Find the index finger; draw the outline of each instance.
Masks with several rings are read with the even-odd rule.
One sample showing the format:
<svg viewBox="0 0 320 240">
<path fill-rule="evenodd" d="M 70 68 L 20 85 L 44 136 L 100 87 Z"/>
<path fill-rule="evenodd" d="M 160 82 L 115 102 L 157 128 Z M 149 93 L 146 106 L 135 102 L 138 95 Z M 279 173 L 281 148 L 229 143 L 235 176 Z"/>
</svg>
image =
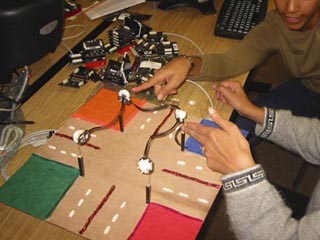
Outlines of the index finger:
<svg viewBox="0 0 320 240">
<path fill-rule="evenodd" d="M 228 120 L 224 119 L 218 112 L 211 108 L 209 110 L 209 114 L 211 118 L 220 128 L 229 133 L 239 134 L 242 135 L 237 125 L 233 123 Z"/>
<path fill-rule="evenodd" d="M 147 80 L 147 81 L 140 85 L 132 88 L 131 90 L 136 93 L 138 93 L 139 92 L 147 89 L 154 86 L 155 85 L 162 80 L 160 79 L 162 78 L 155 76 L 151 78 Z"/>
<path fill-rule="evenodd" d="M 203 145 L 206 143 L 207 139 L 207 134 L 211 128 L 207 126 L 205 126 L 199 123 L 190 122 L 186 122 L 184 126 L 184 130 L 185 132 L 186 133 L 193 137 L 199 142 Z"/>
</svg>

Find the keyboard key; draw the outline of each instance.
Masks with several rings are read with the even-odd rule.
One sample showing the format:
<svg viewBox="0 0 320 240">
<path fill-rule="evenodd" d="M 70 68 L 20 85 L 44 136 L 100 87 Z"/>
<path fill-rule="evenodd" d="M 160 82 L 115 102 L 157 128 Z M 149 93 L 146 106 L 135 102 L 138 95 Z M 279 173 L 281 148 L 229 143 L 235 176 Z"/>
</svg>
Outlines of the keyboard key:
<svg viewBox="0 0 320 240">
<path fill-rule="evenodd" d="M 261 21 L 263 20 L 267 12 L 268 0 L 224 0 L 223 4 L 220 11 L 214 31 L 214 34 L 217 36 L 236 39 L 241 39 L 255 26 Z"/>
</svg>

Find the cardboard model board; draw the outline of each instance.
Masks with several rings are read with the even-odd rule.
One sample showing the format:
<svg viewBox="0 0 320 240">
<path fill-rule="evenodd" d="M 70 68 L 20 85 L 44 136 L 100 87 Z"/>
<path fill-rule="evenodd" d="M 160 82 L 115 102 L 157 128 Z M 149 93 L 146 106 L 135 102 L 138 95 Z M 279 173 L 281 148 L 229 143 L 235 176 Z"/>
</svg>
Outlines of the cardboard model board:
<svg viewBox="0 0 320 240">
<path fill-rule="evenodd" d="M 42 170 L 43 175 L 40 181 L 46 181 L 45 171 L 55 171 L 51 163 L 68 168 L 67 172 L 63 171 L 57 178 L 65 179 L 60 176 L 72 176 L 67 180 L 63 180 L 64 185 L 58 192 L 59 199 L 50 197 L 54 202 L 45 213 L 39 216 L 24 209 L 20 209 L 43 219 L 49 222 L 90 239 L 194 239 L 198 232 L 220 188 L 220 175 L 207 168 L 205 158 L 199 154 L 185 150 L 181 151 L 175 140 L 175 132 L 164 137 L 153 139 L 149 153 L 149 158 L 154 164 L 154 172 L 150 175 L 142 174 L 137 167 L 137 162 L 143 155 L 147 141 L 158 126 L 159 132 L 163 132 L 172 127 L 176 121 L 174 114 L 169 114 L 170 110 L 143 112 L 137 110 L 132 104 L 125 106 L 124 115 L 124 132 L 119 131 L 117 122 L 112 128 L 100 130 L 92 133 L 88 142 L 81 146 L 75 143 L 72 139 L 75 132 L 80 129 L 87 130 L 110 122 L 116 115 L 121 105 L 117 97 L 118 93 L 103 89 L 69 119 L 65 123 L 49 141 L 37 150 L 35 157 L 39 161 L 49 162 L 51 165 Z M 136 99 L 132 99 L 136 104 L 145 108 L 151 108 L 156 105 Z M 79 155 L 83 156 L 84 176 L 79 176 Z M 146 184 L 151 184 L 150 204 L 146 203 Z M 188 120 L 201 121 L 188 115 Z M 58 183 L 53 183 L 49 189 L 53 190 Z M 13 186 L 15 176 L 11 176 Z M 0 193 L 6 190 L 5 184 Z M 43 200 L 35 199 L 36 203 Z M 103 113 L 97 115 L 92 112 Z M 78 174 L 74 175 L 75 169 Z"/>
</svg>

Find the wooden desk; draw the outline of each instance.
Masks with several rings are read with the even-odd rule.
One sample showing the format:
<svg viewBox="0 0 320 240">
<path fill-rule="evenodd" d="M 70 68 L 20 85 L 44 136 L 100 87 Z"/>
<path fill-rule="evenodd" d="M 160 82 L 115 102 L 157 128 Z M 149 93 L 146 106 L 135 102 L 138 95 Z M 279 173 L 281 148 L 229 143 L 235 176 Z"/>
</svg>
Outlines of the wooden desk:
<svg viewBox="0 0 320 240">
<path fill-rule="evenodd" d="M 196 48 L 187 41 L 179 37 L 171 36 L 169 33 L 179 34 L 193 40 L 205 53 L 214 52 L 223 52 L 235 45 L 239 41 L 228 39 L 218 38 L 213 35 L 213 31 L 217 17 L 216 15 L 203 16 L 197 9 L 188 9 L 184 8 L 166 12 L 156 8 L 156 3 L 148 2 L 131 8 L 131 12 L 138 12 L 146 14 L 151 14 L 154 16 L 145 23 L 157 31 L 162 31 L 168 34 L 171 41 L 177 41 L 181 54 L 199 54 Z M 99 87 L 101 87 L 99 83 L 90 82 L 79 89 L 61 87 L 57 84 L 67 77 L 76 66 L 72 66 L 66 65 L 22 106 L 22 109 L 26 119 L 35 121 L 35 124 L 26 126 L 26 135 L 30 133 L 45 129 L 55 129 L 61 126 L 71 113 L 78 109 Z M 0 223 L 1 239 L 83 239 L 81 237 L 43 221 L 34 218 L 21 212 L 1 204 L 0 205 Z M 181 89 L 175 98 L 179 99 L 181 108 L 186 110 L 189 114 L 201 117 L 207 117 L 208 100 L 200 90 L 189 84 L 185 84 Z M 34 73 L 33 78 L 37 79 L 41 75 L 60 58 L 66 53 L 66 49 L 60 45 L 55 54 L 51 54 L 46 57 L 37 63 L 31 66 Z M 8 173 L 11 175 L 22 166 L 35 150 L 33 147 L 26 147 L 18 152 L 15 158 L 10 161 L 8 167 Z M 221 104 L 217 104 L 216 106 L 225 118 L 229 118 L 232 111 L 232 109 Z M 213 94 L 211 87 L 211 83 L 201 81 L 201 85 L 208 90 L 209 94 Z M 88 29 L 92 29 L 100 23 L 101 19 L 93 22 L 87 21 Z M 222 0 L 215 0 L 216 9 L 219 9 L 222 3 Z M 244 83 L 247 73 L 236 78 Z M 106 30 L 97 37 L 107 38 Z M 81 21 L 86 21 L 86 15 L 80 15 Z M 68 45 L 71 49 L 77 42 L 76 40 Z M 195 100 L 197 105 L 190 105 L 189 100 Z M 1 185 L 5 182 L 1 179 Z M 69 44 L 68 40 L 64 43 Z M 110 26 L 107 30 L 113 28 Z"/>
</svg>

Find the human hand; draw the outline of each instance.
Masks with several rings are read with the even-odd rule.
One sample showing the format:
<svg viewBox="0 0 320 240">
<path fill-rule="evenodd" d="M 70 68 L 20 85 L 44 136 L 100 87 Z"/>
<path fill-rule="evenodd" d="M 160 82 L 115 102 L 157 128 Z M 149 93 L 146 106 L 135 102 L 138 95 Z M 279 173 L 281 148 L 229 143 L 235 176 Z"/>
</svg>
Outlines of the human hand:
<svg viewBox="0 0 320 240">
<path fill-rule="evenodd" d="M 249 99 L 239 81 L 224 81 L 219 83 L 212 85 L 216 92 L 216 98 L 217 100 L 229 105 L 235 109 L 239 114 L 252 120 L 259 124 L 262 124 L 264 120 L 264 108 L 255 106 Z"/>
<path fill-rule="evenodd" d="M 203 145 L 203 153 L 207 160 L 207 164 L 210 169 L 225 175 L 231 173 L 240 171 L 251 167 L 255 165 L 255 163 L 251 154 L 249 144 L 235 124 L 222 118 L 214 109 L 210 108 L 209 111 L 210 116 L 214 122 L 220 126 L 220 128 L 215 128 L 202 125 L 198 123 L 188 122 L 184 124 L 184 132 L 192 136 Z"/>
<path fill-rule="evenodd" d="M 177 57 L 172 60 L 161 68 L 162 69 L 157 70 L 154 76 L 144 83 L 138 86 L 131 89 L 133 92 L 137 93 L 147 89 L 154 86 L 154 91 L 160 101 L 165 99 L 169 95 L 176 94 L 178 89 L 185 81 L 190 68 L 190 62 L 186 58 L 182 57 Z"/>
<path fill-rule="evenodd" d="M 249 100 L 244 90 L 239 81 L 224 81 L 213 85 L 214 90 L 215 88 L 216 94 L 216 99 L 226 104 L 228 104 L 232 107 L 242 115 L 249 108 L 253 106 L 252 102 Z"/>
</svg>

